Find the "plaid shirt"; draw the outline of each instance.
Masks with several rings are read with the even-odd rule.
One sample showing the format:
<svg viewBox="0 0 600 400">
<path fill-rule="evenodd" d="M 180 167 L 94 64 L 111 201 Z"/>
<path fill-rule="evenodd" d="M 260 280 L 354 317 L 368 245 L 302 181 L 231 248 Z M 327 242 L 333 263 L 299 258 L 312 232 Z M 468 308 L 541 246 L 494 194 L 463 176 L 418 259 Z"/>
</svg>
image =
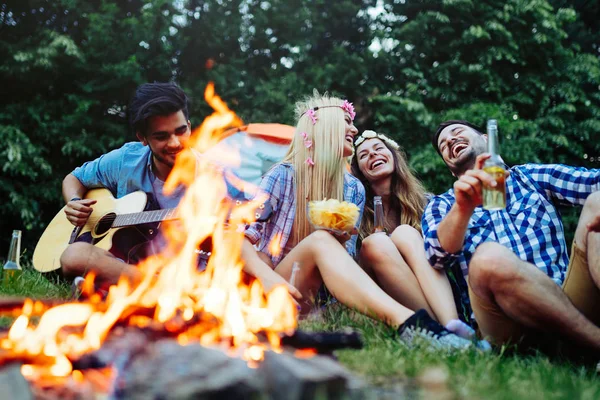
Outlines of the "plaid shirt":
<svg viewBox="0 0 600 400">
<path fill-rule="evenodd" d="M 436 196 L 428 203 L 422 218 L 422 223 L 426 253 L 431 265 L 437 269 L 448 268 L 454 274 L 452 281 L 457 287 L 462 302 L 469 305 L 465 279 L 468 275 L 468 265 L 477 246 L 483 242 L 492 241 L 500 243 L 510 249 L 520 258 L 535 265 L 558 284 L 562 284 L 569 261 L 562 222 L 554 203 L 565 205 L 583 205 L 588 195 L 600 189 L 600 169 L 577 168 L 556 164 L 543 165 L 526 164 L 510 168 L 510 176 L 506 179 L 507 207 L 501 211 L 488 211 L 478 206 L 474 211 L 469 222 L 462 251 L 452 254 L 445 251 L 441 246 L 438 239 L 438 227 L 456 200 L 452 189 L 441 195 Z"/>
<path fill-rule="evenodd" d="M 268 255 L 275 266 L 286 256 L 285 251 L 287 243 L 291 235 L 296 210 L 295 197 L 294 170 L 292 164 L 280 163 L 273 167 L 262 179 L 259 190 L 268 194 L 273 210 L 273 215 L 267 223 L 254 223 L 246 229 L 245 235 L 260 251 Z M 361 220 L 365 202 L 365 190 L 361 182 L 349 173 L 345 173 L 344 180 L 344 200 L 356 204 L 360 210 L 357 227 Z M 356 253 L 356 245 L 357 235 L 353 235 L 346 243 L 346 248 L 349 254 L 354 257 Z M 272 254 L 269 249 L 272 240 L 278 240 L 278 248 L 282 250 L 276 255 Z"/>
</svg>

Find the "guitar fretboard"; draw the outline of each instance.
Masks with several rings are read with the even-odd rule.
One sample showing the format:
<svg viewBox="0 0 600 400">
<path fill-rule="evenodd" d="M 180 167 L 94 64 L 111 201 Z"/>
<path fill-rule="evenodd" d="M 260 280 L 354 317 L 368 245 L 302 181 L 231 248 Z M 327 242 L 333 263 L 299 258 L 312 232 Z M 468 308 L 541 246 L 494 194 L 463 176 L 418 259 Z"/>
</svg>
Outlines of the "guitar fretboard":
<svg viewBox="0 0 600 400">
<path fill-rule="evenodd" d="M 177 217 L 176 208 L 167 209 L 125 214 L 117 215 L 111 227 L 115 228 L 127 226 L 131 226 L 141 224 L 158 222 L 171 219 L 176 219 Z"/>
</svg>

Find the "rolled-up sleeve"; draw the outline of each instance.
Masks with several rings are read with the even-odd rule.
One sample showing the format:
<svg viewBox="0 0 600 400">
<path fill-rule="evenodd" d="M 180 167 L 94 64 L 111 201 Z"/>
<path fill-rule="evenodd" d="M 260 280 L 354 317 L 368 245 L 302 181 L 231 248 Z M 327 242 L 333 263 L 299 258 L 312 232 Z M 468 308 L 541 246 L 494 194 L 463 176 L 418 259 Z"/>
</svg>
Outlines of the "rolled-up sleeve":
<svg viewBox="0 0 600 400">
<path fill-rule="evenodd" d="M 588 169 L 581 167 L 575 167 L 559 164 L 538 165 L 536 164 L 526 164 L 514 168 L 524 171 L 532 177 L 534 181 L 544 189 L 548 197 L 558 201 L 560 204 L 575 205 L 583 205 L 590 194 L 600 190 L 600 169 Z"/>
<path fill-rule="evenodd" d="M 123 157 L 123 153 L 122 149 L 117 149 L 103 155 L 96 159 L 85 163 L 71 172 L 81 183 L 84 186 L 89 189 L 102 187 L 110 190 L 111 192 L 116 193 L 118 184 L 119 174 L 122 165 Z"/>
<path fill-rule="evenodd" d="M 423 232 L 426 256 L 431 266 L 437 269 L 442 269 L 459 261 L 462 256 L 462 252 L 454 253 L 449 253 L 443 249 L 439 241 L 438 234 L 438 229 L 439 225 L 451 208 L 451 204 L 439 196 L 435 196 L 429 202 L 426 207 L 422 217 L 422 228 Z"/>
</svg>

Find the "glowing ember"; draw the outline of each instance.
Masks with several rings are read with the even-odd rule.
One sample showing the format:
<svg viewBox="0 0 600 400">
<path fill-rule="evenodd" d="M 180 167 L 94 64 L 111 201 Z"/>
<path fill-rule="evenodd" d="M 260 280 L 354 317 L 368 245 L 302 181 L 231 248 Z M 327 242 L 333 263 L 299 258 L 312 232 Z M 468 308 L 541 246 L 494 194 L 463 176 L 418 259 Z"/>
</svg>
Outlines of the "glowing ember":
<svg viewBox="0 0 600 400">
<path fill-rule="evenodd" d="M 296 327 L 296 308 L 285 287 L 277 287 L 271 292 L 265 295 L 259 282 L 255 281 L 249 286 L 242 282 L 242 264 L 240 256 L 244 233 L 238 227 L 253 221 L 255 210 L 266 199 L 259 199 L 240 206 L 226 198 L 227 189 L 221 171 L 201 157 L 197 157 L 197 151 L 205 151 L 217 143 L 226 128 L 242 124 L 238 118 L 215 93 L 211 83 L 205 91 L 206 100 L 215 110 L 191 136 L 190 145 L 196 150 L 183 153 L 178 160 L 164 188 L 171 190 L 179 184 L 184 184 L 189 188 L 179 207 L 180 220 L 164 229 L 169 244 L 161 256 L 148 258 L 138 266 L 145 276 L 134 287 L 124 279 L 110 288 L 106 301 L 94 294 L 85 302 L 64 304 L 44 311 L 37 303 L 26 301 L 20 316 L 16 319 L 6 337 L 1 340 L 2 357 L 27 361 L 22 367 L 22 374 L 29 379 L 72 376 L 75 381 L 81 381 L 85 374 L 73 370 L 70 361 L 99 348 L 117 323 L 143 327 L 158 323 L 165 332 L 174 332 L 180 345 L 197 341 L 203 345 L 214 345 L 227 348 L 230 354 L 242 357 L 250 362 L 260 361 L 267 346 L 279 351 L 281 333 L 291 333 Z M 196 249 L 208 237 L 212 237 L 213 249 L 206 271 L 196 272 Z M 84 284 L 84 292 L 90 294 L 93 289 L 93 276 L 88 276 Z M 34 325 L 30 318 L 41 313 L 40 321 Z"/>
</svg>

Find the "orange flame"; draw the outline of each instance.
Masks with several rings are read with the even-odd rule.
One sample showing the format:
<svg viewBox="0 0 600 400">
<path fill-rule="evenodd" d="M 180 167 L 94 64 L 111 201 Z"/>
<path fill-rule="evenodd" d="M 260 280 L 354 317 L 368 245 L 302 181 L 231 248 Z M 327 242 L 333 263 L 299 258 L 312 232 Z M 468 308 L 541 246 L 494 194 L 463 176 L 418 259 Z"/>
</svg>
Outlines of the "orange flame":
<svg viewBox="0 0 600 400">
<path fill-rule="evenodd" d="M 244 240 L 243 231 L 235 228 L 253 221 L 255 209 L 266 199 L 260 198 L 239 206 L 227 198 L 227 189 L 222 170 L 206 160 L 201 154 L 215 145 L 228 127 L 242 125 L 241 121 L 214 92 L 213 84 L 208 84 L 204 97 L 215 111 L 193 133 L 189 143 L 191 150 L 178 157 L 174 168 L 165 185 L 167 193 L 182 183 L 189 187 L 179 206 L 180 221 L 166 226 L 165 233 L 169 244 L 161 255 L 148 258 L 138 265 L 144 277 L 134 288 L 124 279 L 110 287 L 106 301 L 94 296 L 86 302 L 64 304 L 45 310 L 36 326 L 30 321 L 36 305 L 28 300 L 5 338 L 0 341 L 0 347 L 13 356 L 33 361 L 22 366 L 23 376 L 65 377 L 72 373 L 72 366 L 69 360 L 100 347 L 115 325 L 126 322 L 131 325 L 141 326 L 159 322 L 167 332 L 179 332 L 178 328 L 183 322 L 187 328 L 176 336 L 180 344 L 196 341 L 203 345 L 229 344 L 230 354 L 238 355 L 251 362 L 260 362 L 268 345 L 277 351 L 280 344 L 280 334 L 295 330 L 297 310 L 285 287 L 280 286 L 265 294 L 261 285 L 257 280 L 248 286 L 242 280 L 241 246 Z M 197 272 L 196 248 L 210 236 L 213 243 L 212 255 L 204 272 Z M 154 318 L 136 314 L 136 309 L 154 309 Z M 88 277 L 84 284 L 84 291 L 91 293 L 93 286 L 93 277 Z M 80 371 L 72 375 L 75 380 L 83 379 Z M 259 336 L 266 336 L 268 343 L 261 341 Z"/>
<path fill-rule="evenodd" d="M 281 252 L 281 243 L 282 233 L 278 232 L 272 239 L 268 246 L 269 252 L 275 257 L 279 256 Z"/>
</svg>

